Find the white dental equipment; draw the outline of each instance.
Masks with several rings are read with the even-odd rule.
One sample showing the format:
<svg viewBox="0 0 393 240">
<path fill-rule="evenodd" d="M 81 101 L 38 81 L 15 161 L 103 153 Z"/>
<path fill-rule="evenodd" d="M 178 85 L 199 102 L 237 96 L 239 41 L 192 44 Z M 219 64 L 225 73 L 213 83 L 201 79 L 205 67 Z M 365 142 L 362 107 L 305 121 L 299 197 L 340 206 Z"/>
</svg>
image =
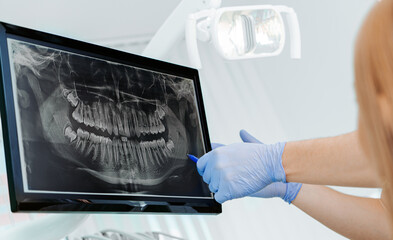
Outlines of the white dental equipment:
<svg viewBox="0 0 393 240">
<path fill-rule="evenodd" d="M 197 44 L 197 39 L 204 42 L 212 42 L 222 57 L 231 60 L 275 56 L 279 55 L 283 50 L 286 38 L 284 22 L 281 13 L 285 14 L 289 29 L 291 44 L 291 58 L 301 58 L 301 41 L 298 20 L 295 11 L 291 8 L 284 6 L 259 5 L 257 6 L 245 6 L 233 7 L 205 10 L 189 15 L 186 25 L 185 32 L 186 43 L 190 61 L 192 66 L 199 69 L 202 67 Z"/>
<path fill-rule="evenodd" d="M 219 53 L 226 59 L 241 59 L 274 56 L 279 55 L 282 51 L 285 44 L 285 27 L 282 15 L 285 15 L 290 37 L 291 57 L 296 59 L 301 57 L 301 40 L 298 19 L 294 10 L 290 7 L 279 5 L 275 6 L 269 5 L 244 6 L 220 8 L 221 4 L 221 0 L 183 0 L 171 14 L 157 32 L 144 50 L 143 55 L 154 58 L 164 60 L 168 51 L 185 37 L 191 66 L 200 70 L 202 66 L 197 44 L 197 40 L 205 42 L 212 42 Z"/>
</svg>

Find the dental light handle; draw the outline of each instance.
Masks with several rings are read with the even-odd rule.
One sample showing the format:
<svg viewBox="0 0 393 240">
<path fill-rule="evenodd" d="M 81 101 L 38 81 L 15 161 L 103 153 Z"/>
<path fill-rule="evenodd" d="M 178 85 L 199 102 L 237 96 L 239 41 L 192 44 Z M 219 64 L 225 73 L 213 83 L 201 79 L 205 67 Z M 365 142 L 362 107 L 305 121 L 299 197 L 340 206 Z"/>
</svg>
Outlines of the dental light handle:
<svg viewBox="0 0 393 240">
<path fill-rule="evenodd" d="M 198 39 L 198 25 L 197 23 L 199 19 L 205 18 L 211 15 L 214 11 L 213 9 L 209 10 L 205 10 L 195 13 L 189 15 L 186 22 L 185 32 L 185 36 L 187 51 L 189 58 L 189 59 L 191 66 L 197 69 L 201 69 L 202 67 L 201 61 L 199 53 L 197 41 Z M 203 37 L 206 42 L 210 37 L 207 31 L 203 31 L 204 35 Z"/>
<path fill-rule="evenodd" d="M 185 36 L 187 51 L 190 63 L 191 66 L 197 69 L 201 69 L 201 62 L 197 44 L 196 25 L 197 20 L 195 16 L 195 14 L 190 14 L 186 22 L 185 32 Z"/>
<path fill-rule="evenodd" d="M 63 238 L 69 234 L 73 231 L 82 223 L 87 219 L 89 215 L 85 214 L 56 214 L 49 216 L 45 217 L 29 222 L 24 223 L 16 226 L 7 231 L 0 234 L 0 239 L 13 240 L 27 239 L 32 240 L 59 240 Z"/>
<path fill-rule="evenodd" d="M 301 40 L 300 29 L 298 20 L 296 12 L 291 8 L 284 6 L 279 6 L 280 11 L 284 12 L 285 13 L 290 35 L 290 50 L 291 58 L 298 59 L 302 58 L 301 57 Z"/>
</svg>

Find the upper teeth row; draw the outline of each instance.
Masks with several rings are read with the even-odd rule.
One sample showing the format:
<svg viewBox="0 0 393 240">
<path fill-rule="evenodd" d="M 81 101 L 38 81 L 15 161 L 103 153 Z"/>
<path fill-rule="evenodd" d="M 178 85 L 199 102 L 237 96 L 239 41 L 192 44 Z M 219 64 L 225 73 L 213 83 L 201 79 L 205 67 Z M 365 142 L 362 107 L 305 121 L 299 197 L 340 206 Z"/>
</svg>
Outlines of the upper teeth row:
<svg viewBox="0 0 393 240">
<path fill-rule="evenodd" d="M 130 167 L 137 162 L 141 170 L 145 171 L 154 164 L 161 165 L 165 162 L 164 159 L 170 157 L 174 149 L 174 145 L 172 139 L 167 142 L 162 138 L 158 140 L 136 142 L 138 141 L 130 141 L 125 138 L 116 138 L 112 140 L 109 138 L 90 133 L 79 128 L 75 133 L 70 126 L 67 126 L 64 131 L 65 136 L 72 142 L 76 144 L 76 148 L 83 154 L 86 156 L 92 155 L 93 160 L 101 159 L 101 161 L 114 167 L 121 165 L 125 165 Z"/>
<path fill-rule="evenodd" d="M 107 131 L 111 136 L 113 134 L 117 136 L 121 135 L 126 137 L 135 136 L 139 137 L 142 134 L 155 134 L 165 132 L 165 127 L 162 122 L 165 113 L 163 109 L 159 107 L 153 113 L 147 114 L 143 111 L 136 110 L 125 106 L 121 106 L 122 110 L 121 110 L 112 103 L 106 103 L 94 102 L 92 106 L 85 104 L 76 96 L 75 91 L 72 91 L 67 94 L 66 98 L 75 109 L 72 114 L 72 116 L 78 123 L 83 123 L 87 126 L 94 127 L 103 131 Z"/>
</svg>

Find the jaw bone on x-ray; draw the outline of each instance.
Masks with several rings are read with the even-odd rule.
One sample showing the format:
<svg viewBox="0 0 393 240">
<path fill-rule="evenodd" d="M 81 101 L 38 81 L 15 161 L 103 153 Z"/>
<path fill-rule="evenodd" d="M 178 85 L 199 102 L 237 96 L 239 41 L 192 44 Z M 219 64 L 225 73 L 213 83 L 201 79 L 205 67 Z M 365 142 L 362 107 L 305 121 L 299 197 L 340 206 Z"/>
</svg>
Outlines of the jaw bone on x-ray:
<svg viewBox="0 0 393 240">
<path fill-rule="evenodd" d="M 195 172 L 195 168 L 185 155 L 189 152 L 200 155 L 204 153 L 204 148 L 192 80 L 130 66 L 12 39 L 8 40 L 12 70 L 14 94 L 17 101 L 15 105 L 19 130 L 19 144 L 24 146 L 21 153 L 22 169 L 25 175 L 27 190 L 34 191 L 133 194 L 131 193 L 212 197 Z"/>
</svg>

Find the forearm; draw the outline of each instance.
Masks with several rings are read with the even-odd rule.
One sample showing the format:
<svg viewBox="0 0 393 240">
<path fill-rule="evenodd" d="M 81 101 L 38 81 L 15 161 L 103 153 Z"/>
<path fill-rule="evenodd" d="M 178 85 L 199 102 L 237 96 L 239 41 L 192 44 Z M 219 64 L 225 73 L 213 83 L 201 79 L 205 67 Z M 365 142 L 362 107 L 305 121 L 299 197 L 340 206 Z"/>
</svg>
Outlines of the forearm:
<svg viewBox="0 0 393 240">
<path fill-rule="evenodd" d="M 362 198 L 343 194 L 335 191 L 327 187 L 323 186 L 303 184 L 303 185 L 296 198 L 292 203 L 306 213 L 326 226 L 338 233 L 351 239 L 391 239 L 389 225 L 389 220 L 388 215 L 379 199 Z"/>
<path fill-rule="evenodd" d="M 334 137 L 292 142 L 288 142 L 285 147 L 283 152 L 282 161 L 286 176 L 287 182 L 297 182 L 313 184 L 346 186 L 365 187 L 380 187 L 379 178 L 366 157 L 361 148 L 358 140 L 357 131 Z"/>
</svg>

